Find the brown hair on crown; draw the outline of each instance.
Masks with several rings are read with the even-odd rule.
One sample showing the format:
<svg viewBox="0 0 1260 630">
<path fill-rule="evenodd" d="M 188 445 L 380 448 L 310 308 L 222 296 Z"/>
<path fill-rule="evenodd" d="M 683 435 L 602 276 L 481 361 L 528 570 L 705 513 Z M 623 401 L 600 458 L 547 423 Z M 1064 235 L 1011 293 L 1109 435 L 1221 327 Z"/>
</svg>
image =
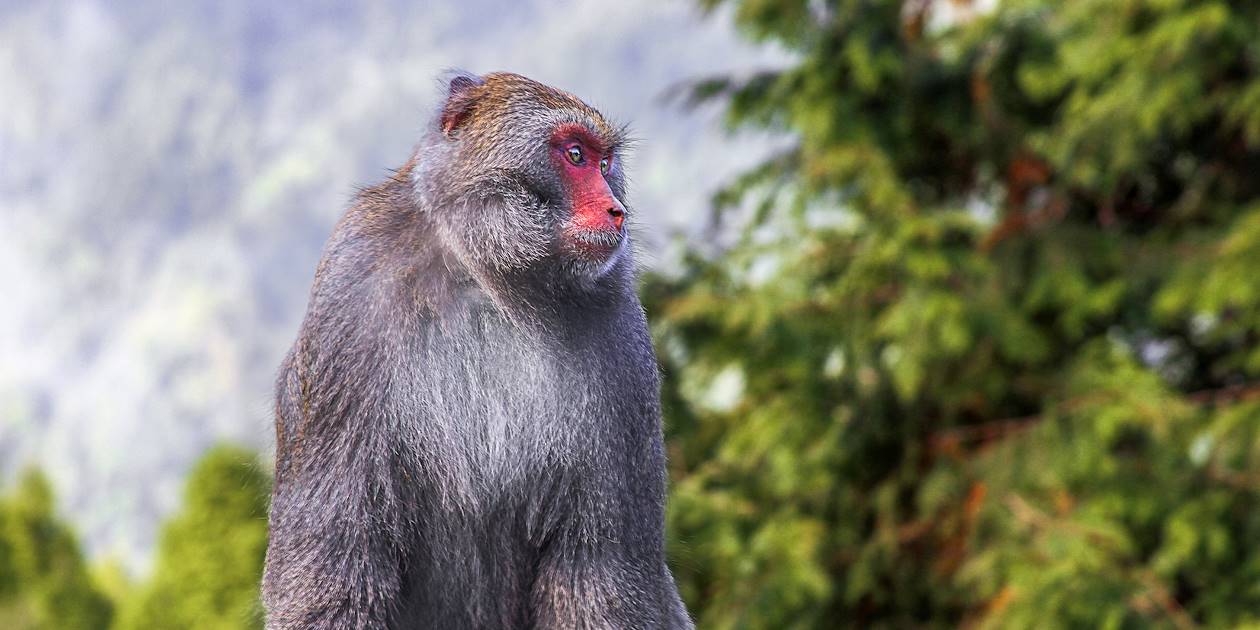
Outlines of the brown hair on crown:
<svg viewBox="0 0 1260 630">
<path fill-rule="evenodd" d="M 448 99 L 441 117 L 442 132 L 451 137 L 458 131 L 465 131 L 472 136 L 494 136 L 512 114 L 540 113 L 537 110 L 566 111 L 577 114 L 573 122 L 590 127 L 590 131 L 600 137 L 610 146 L 620 144 L 625 133 L 607 121 L 600 112 L 572 94 L 543 84 L 518 74 L 507 72 L 493 72 L 480 77 L 458 75 L 450 82 Z"/>
</svg>

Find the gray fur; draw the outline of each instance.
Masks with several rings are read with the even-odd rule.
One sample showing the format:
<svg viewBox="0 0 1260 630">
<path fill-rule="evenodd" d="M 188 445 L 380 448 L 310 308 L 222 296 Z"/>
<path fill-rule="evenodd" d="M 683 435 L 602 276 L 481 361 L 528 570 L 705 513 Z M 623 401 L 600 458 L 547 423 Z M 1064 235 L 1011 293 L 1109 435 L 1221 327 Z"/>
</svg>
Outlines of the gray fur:
<svg viewBox="0 0 1260 630">
<path fill-rule="evenodd" d="M 383 184 L 362 191 L 327 243 L 299 337 L 282 365 L 277 387 L 277 461 L 264 592 L 270 628 L 690 628 L 689 621 L 664 560 L 663 517 L 666 483 L 660 421 L 658 372 L 636 284 L 628 237 L 606 263 L 581 260 L 564 251 L 558 232 L 569 211 L 563 188 L 546 156 L 546 134 L 559 122 L 597 123 L 588 109 L 550 107 L 508 90 L 518 101 L 496 110 L 494 148 L 489 151 L 475 128 L 445 135 L 436 122 L 408 165 Z M 614 167 L 609 187 L 625 203 L 623 175 Z"/>
</svg>

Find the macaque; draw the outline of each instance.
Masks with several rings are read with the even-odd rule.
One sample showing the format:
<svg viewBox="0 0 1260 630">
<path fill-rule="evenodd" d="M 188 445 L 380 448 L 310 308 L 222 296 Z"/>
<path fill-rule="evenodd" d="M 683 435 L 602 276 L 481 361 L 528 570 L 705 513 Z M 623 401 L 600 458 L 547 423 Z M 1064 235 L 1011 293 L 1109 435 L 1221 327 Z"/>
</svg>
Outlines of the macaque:
<svg viewBox="0 0 1260 630">
<path fill-rule="evenodd" d="M 636 286 L 623 162 L 626 133 L 575 96 L 515 74 L 455 75 L 446 82 L 445 100 L 411 159 L 383 183 L 361 190 L 326 244 L 297 340 L 281 365 L 276 394 L 276 473 L 263 593 L 268 628 L 692 628 L 665 559 L 662 528 L 666 489 L 657 364 Z"/>
</svg>

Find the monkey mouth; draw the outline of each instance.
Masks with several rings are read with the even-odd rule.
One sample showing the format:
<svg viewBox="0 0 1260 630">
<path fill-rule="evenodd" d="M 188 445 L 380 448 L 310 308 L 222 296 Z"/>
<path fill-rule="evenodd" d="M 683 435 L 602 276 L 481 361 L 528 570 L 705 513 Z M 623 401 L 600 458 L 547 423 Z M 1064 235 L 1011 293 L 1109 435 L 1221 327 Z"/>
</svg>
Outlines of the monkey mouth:
<svg viewBox="0 0 1260 630">
<path fill-rule="evenodd" d="M 604 260 L 612 256 L 625 240 L 623 230 L 595 230 L 578 228 L 570 226 L 563 231 L 564 240 L 568 249 L 582 258 L 593 260 Z"/>
</svg>

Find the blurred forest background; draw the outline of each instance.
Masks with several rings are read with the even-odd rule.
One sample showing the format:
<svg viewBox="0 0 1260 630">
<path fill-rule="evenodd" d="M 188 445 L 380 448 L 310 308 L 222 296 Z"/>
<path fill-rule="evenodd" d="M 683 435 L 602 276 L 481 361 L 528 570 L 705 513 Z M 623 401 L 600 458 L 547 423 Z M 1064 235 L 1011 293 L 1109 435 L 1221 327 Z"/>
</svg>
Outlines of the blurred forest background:
<svg viewBox="0 0 1260 630">
<path fill-rule="evenodd" d="M 192 3 L 173 16 L 159 5 L 0 5 L 0 274 L 7 296 L 0 318 L 0 452 L 9 484 L 0 505 L 0 628 L 234 628 L 260 625 L 257 591 L 266 532 L 268 381 L 295 328 L 318 249 L 354 184 L 372 181 L 406 154 L 440 65 L 512 68 L 573 90 L 636 124 L 642 137 L 636 203 L 650 228 L 644 294 L 662 362 L 672 493 L 668 519 L 671 563 L 700 628 L 961 627 L 1260 628 L 1260 23 L 1260 2 L 1197 0 L 835 0 L 831 1 L 707 0 L 632 10 L 599 3 L 505 9 L 486 27 L 474 1 L 436 19 L 398 3 L 338 12 Z M 505 62 L 484 47 L 529 51 Z M 709 125 L 720 111 L 733 137 Z"/>
</svg>

